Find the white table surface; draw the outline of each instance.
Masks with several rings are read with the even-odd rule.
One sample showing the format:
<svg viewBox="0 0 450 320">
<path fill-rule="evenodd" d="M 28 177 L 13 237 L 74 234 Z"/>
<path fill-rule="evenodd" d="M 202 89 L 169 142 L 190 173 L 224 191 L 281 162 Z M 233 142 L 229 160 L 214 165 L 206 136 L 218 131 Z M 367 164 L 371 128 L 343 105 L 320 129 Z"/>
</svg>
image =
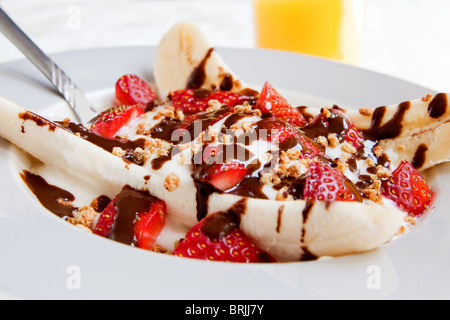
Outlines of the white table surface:
<svg viewBox="0 0 450 320">
<path fill-rule="evenodd" d="M 0 5 L 30 36 L 47 53 L 86 48 L 134 45 L 157 45 L 164 32 L 179 20 L 191 20 L 197 22 L 209 36 L 214 46 L 237 47 L 251 48 L 255 46 L 252 4 L 252 0 L 59 0 L 0 0 Z M 362 58 L 358 65 L 365 68 L 377 71 L 410 81 L 438 91 L 450 92 L 450 0 L 366 0 L 362 47 Z M 0 63 L 20 58 L 24 56 L 0 34 Z"/>
</svg>

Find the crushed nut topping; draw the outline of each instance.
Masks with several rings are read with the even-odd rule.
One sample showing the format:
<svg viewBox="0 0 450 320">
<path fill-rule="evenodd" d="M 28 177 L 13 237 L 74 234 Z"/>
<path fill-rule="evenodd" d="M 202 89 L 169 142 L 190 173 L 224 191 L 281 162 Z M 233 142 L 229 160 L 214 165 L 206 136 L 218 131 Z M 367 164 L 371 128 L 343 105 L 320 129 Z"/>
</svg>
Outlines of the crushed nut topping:
<svg viewBox="0 0 450 320">
<path fill-rule="evenodd" d="M 164 187 L 167 191 L 171 192 L 178 188 L 180 179 L 179 178 L 176 174 L 172 172 L 166 177 L 164 183 Z"/>
</svg>

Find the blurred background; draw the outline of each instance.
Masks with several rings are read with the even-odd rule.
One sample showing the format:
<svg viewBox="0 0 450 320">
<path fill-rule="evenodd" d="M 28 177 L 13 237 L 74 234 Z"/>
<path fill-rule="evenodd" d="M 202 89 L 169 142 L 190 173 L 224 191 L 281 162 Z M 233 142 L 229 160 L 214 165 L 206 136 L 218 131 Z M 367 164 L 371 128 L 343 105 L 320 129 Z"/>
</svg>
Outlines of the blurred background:
<svg viewBox="0 0 450 320">
<path fill-rule="evenodd" d="M 198 23 L 208 36 L 214 46 L 250 48 L 264 46 L 280 37 L 274 33 L 275 27 L 285 22 L 275 20 L 275 15 L 286 16 L 292 9 L 269 7 L 293 0 L 87 0 L 0 0 L 0 5 L 46 53 L 100 47 L 147 45 L 157 45 L 164 33 L 177 21 L 188 20 Z M 335 18 L 335 10 L 325 4 L 314 13 L 307 16 L 297 16 L 297 21 L 320 21 L 320 28 L 329 25 L 334 18 L 355 23 L 346 32 L 357 32 L 359 38 L 350 47 L 358 50 L 358 58 L 341 61 L 404 79 L 438 91 L 450 92 L 450 1 L 446 0 L 297 0 L 310 7 L 320 2 L 329 2 L 330 6 L 342 2 L 353 2 L 351 12 L 341 11 L 341 16 Z M 22 54 L 0 33 L 0 63 L 22 58 Z M 295 36 L 315 38 L 312 29 Z M 270 36 L 265 43 L 260 38 L 262 28 L 266 28 L 263 35 Z M 337 41 L 344 41 L 341 35 L 327 35 Z M 264 2 L 270 3 L 264 10 Z M 325 51 L 332 50 L 326 46 Z"/>
</svg>

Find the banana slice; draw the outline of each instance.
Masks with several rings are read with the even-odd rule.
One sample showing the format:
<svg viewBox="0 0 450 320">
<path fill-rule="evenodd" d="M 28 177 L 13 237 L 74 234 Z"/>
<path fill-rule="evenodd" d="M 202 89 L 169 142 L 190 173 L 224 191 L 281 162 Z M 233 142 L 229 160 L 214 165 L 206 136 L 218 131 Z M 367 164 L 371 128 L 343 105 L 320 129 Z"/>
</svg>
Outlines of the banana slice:
<svg viewBox="0 0 450 320">
<path fill-rule="evenodd" d="M 410 162 L 419 170 L 424 170 L 443 162 L 450 161 L 450 142 L 448 138 L 450 133 L 450 108 L 447 93 L 440 93 L 434 96 L 430 95 L 416 100 L 403 102 L 397 105 L 379 107 L 370 112 L 361 112 L 349 109 L 348 114 L 354 124 L 371 138 L 379 141 L 379 145 L 391 161 L 391 165 L 394 169 L 404 159 Z"/>
<path fill-rule="evenodd" d="M 171 91 L 188 88 L 213 90 L 220 89 L 234 92 L 238 92 L 247 88 L 246 84 L 241 81 L 230 69 L 211 45 L 201 30 L 197 28 L 194 24 L 187 22 L 180 22 L 172 27 L 161 40 L 156 52 L 154 64 L 154 75 L 159 94 L 162 99 L 166 98 Z"/>
</svg>

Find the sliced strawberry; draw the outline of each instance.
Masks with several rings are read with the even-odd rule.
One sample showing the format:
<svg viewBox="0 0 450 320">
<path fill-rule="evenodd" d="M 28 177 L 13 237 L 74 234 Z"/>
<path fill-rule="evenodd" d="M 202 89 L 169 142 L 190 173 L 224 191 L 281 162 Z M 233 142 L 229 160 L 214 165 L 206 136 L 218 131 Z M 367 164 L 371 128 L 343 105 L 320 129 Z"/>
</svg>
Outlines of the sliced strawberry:
<svg viewBox="0 0 450 320">
<path fill-rule="evenodd" d="M 166 206 L 165 202 L 149 195 L 149 194 L 132 189 L 129 187 L 124 187 L 120 193 L 110 202 L 102 212 L 99 217 L 94 230 L 95 234 L 112 239 L 117 241 L 148 250 L 152 249 L 165 224 Z"/>
<path fill-rule="evenodd" d="M 201 90 L 185 89 L 183 90 L 179 90 L 169 93 L 174 107 L 181 110 L 185 113 L 192 114 L 205 111 L 208 107 L 208 102 L 211 100 L 218 100 L 221 104 L 225 104 L 230 107 L 232 107 L 245 101 L 249 98 L 240 94 L 226 91 L 211 91 Z"/>
<path fill-rule="evenodd" d="M 138 247 L 144 249 L 151 250 L 154 246 L 158 238 L 162 231 L 165 224 L 166 209 L 166 205 L 164 201 L 157 199 L 155 199 L 152 203 L 149 209 L 145 212 L 139 213 L 135 222 L 135 227 L 134 231 L 136 242 Z"/>
<path fill-rule="evenodd" d="M 404 160 L 400 164 L 398 168 L 393 172 L 391 178 L 383 183 L 381 189 L 384 196 L 394 201 L 400 209 L 415 217 L 420 216 L 428 210 L 432 204 L 433 198 L 433 194 L 429 186 L 417 170 L 408 162 Z"/>
<path fill-rule="evenodd" d="M 139 104 L 146 105 L 152 101 L 156 99 L 156 95 L 148 84 L 143 80 L 137 76 L 132 74 L 121 76 L 116 83 L 115 88 L 116 100 L 119 105 L 134 105 Z"/>
<path fill-rule="evenodd" d="M 260 130 L 258 134 L 261 139 L 269 141 L 275 144 L 277 144 L 284 149 L 296 148 L 300 147 L 302 153 L 301 158 L 314 158 L 315 156 L 324 154 L 319 145 L 304 135 L 302 131 L 299 130 L 295 127 L 285 122 L 278 119 L 268 117 L 270 118 L 265 118 L 258 122 L 257 130 Z M 265 134 L 262 130 L 266 130 Z"/>
<path fill-rule="evenodd" d="M 103 237 L 108 237 L 109 234 L 116 217 L 117 211 L 114 205 L 115 201 L 117 200 L 118 196 L 116 196 L 116 198 L 111 201 L 105 208 L 101 213 L 97 221 L 95 228 L 94 233 Z"/>
<path fill-rule="evenodd" d="M 175 249 L 173 254 L 177 256 L 198 259 L 214 261 L 250 263 L 259 262 L 276 262 L 274 258 L 251 242 L 248 238 L 238 227 L 238 223 L 236 219 L 230 218 L 230 212 L 220 212 L 209 215 L 189 230 L 184 238 Z"/>
<path fill-rule="evenodd" d="M 219 163 L 215 163 L 209 164 L 204 165 L 201 171 L 200 180 L 208 183 L 212 185 L 217 189 L 223 191 L 228 190 L 238 185 L 248 172 L 248 169 L 243 166 L 242 164 L 233 162 L 229 163 L 220 163 L 220 160 Z"/>
<path fill-rule="evenodd" d="M 256 100 L 255 108 L 259 109 L 263 115 L 268 115 L 284 121 L 294 125 L 301 126 L 305 125 L 306 121 L 302 114 L 295 110 L 279 92 L 275 89 L 273 87 L 269 82 L 265 82 L 263 88 L 257 101 Z"/>
<path fill-rule="evenodd" d="M 144 108 L 140 105 L 127 106 L 121 105 L 123 106 L 114 106 L 100 114 L 94 121 L 91 126 L 91 131 L 108 138 L 114 138 L 119 130 L 133 120 L 145 113 Z"/>
<path fill-rule="evenodd" d="M 356 148 L 358 148 L 362 146 L 364 141 L 364 139 L 361 133 L 356 127 L 355 125 L 349 122 L 349 127 L 346 132 L 345 139 L 345 141 L 349 142 L 351 144 Z"/>
<path fill-rule="evenodd" d="M 323 201 L 356 201 L 358 198 L 348 185 L 346 177 L 338 170 L 324 163 L 313 161 L 310 165 L 306 177 L 305 186 L 303 195 L 305 199 Z"/>
<path fill-rule="evenodd" d="M 342 111 L 336 108 L 331 110 L 333 111 L 332 112 L 342 119 L 345 132 L 344 141 L 348 142 L 354 146 L 356 148 L 358 148 L 362 146 L 364 142 L 364 138 L 362 134 L 357 127 L 353 124 L 348 116 Z"/>
</svg>

